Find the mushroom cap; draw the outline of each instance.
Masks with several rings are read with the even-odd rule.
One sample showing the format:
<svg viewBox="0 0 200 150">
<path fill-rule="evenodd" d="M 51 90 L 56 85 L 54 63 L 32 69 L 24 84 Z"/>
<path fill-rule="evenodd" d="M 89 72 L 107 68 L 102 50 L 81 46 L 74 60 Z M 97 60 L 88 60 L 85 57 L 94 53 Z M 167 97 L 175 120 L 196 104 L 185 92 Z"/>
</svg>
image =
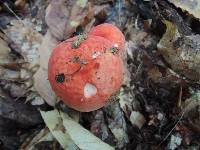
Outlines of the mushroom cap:
<svg viewBox="0 0 200 150">
<path fill-rule="evenodd" d="M 114 45 L 118 46 L 118 47 L 122 53 L 125 47 L 125 38 L 122 32 L 115 26 L 111 24 L 107 23 L 103 23 L 103 24 L 98 25 L 92 28 L 89 34 L 97 36 L 103 37 L 114 43 Z"/>
<path fill-rule="evenodd" d="M 73 50 L 71 46 L 72 42 L 75 38 L 70 39 L 59 44 L 53 51 L 50 58 L 48 66 L 48 78 L 50 82 L 52 88 L 55 92 L 57 96 L 61 98 L 61 100 L 70 107 L 79 111 L 86 112 L 96 110 L 104 106 L 107 102 L 110 96 L 111 96 L 119 90 L 122 83 L 124 70 L 122 60 L 116 55 L 106 50 L 113 46 L 113 43 L 106 39 L 105 38 L 92 35 L 89 35 L 87 39 L 83 41 L 78 48 L 74 49 Z"/>
</svg>

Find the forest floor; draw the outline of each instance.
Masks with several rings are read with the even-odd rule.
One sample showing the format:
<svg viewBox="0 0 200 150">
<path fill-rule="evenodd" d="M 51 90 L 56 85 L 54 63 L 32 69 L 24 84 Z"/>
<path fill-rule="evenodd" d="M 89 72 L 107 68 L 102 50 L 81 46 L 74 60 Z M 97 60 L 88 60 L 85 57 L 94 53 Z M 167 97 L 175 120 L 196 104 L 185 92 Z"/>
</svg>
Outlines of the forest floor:
<svg viewBox="0 0 200 150">
<path fill-rule="evenodd" d="M 177 149 L 192 150 L 200 150 L 200 25 L 200 0 L 187 1 L 173 0 L 71 0 L 0 0 L 0 150 L 13 150 L 20 149 L 24 150 L 63 149 L 116 149 L 133 150 L 166 149 L 173 150 Z M 105 22 L 114 24 L 122 31 L 126 39 L 126 56 L 124 60 L 127 70 L 125 81 L 118 94 L 113 97 L 105 107 L 92 112 L 82 113 L 72 110 L 59 101 L 52 92 L 47 79 L 47 69 L 48 59 L 52 49 L 59 43 L 83 31 L 89 31 L 92 27 Z"/>
</svg>

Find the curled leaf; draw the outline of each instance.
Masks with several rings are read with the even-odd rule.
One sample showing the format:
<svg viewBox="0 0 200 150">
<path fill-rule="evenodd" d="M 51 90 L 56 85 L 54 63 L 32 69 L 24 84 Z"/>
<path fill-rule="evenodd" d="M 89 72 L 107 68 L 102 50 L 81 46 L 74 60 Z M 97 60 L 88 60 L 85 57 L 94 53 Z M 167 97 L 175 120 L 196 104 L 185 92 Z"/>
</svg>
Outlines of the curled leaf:
<svg viewBox="0 0 200 150">
<path fill-rule="evenodd" d="M 53 91 L 48 80 L 48 71 L 47 73 L 48 67 L 48 60 L 50 56 L 52 49 L 56 46 L 58 42 L 54 39 L 49 31 L 48 30 L 46 34 L 44 37 L 40 49 L 39 47 L 40 63 L 40 67 L 37 71 L 34 76 L 34 86 L 36 90 L 40 95 L 49 105 L 54 106 L 56 102 L 56 96 Z"/>
<path fill-rule="evenodd" d="M 76 29 L 84 20 L 84 19 L 87 15 L 89 13 L 87 8 L 88 2 L 87 0 L 77 0 L 73 1 L 61 0 L 52 0 L 50 4 L 47 8 L 46 10 L 46 14 L 45 19 L 51 33 L 57 40 L 62 40 L 68 38 L 72 33 L 76 31 Z"/>
<path fill-rule="evenodd" d="M 183 108 L 184 116 L 187 120 L 187 124 L 191 124 L 189 125 L 191 126 L 198 131 L 200 131 L 200 114 L 199 110 L 200 106 L 200 92 L 199 90 L 194 92 L 193 92 L 191 97 L 185 100 L 185 102 L 183 104 Z"/>
<path fill-rule="evenodd" d="M 185 11 L 189 11 L 187 12 L 193 15 L 193 16 L 199 19 L 200 19 L 200 1 L 198 0 L 168 0 L 176 6 L 176 7 L 180 8 Z"/>
<path fill-rule="evenodd" d="M 39 62 L 39 59 L 38 50 L 40 46 L 42 38 L 42 35 L 35 30 L 34 30 L 30 20 L 24 20 L 24 24 L 18 20 L 14 20 L 16 21 L 13 21 L 11 26 L 7 26 L 9 27 L 4 31 L 8 37 L 10 41 L 10 46 L 16 51 L 22 55 L 24 59 L 27 63 L 25 67 L 28 69 L 29 69 L 33 68 L 37 66 Z"/>
<path fill-rule="evenodd" d="M 177 27 L 172 23 L 168 21 L 164 21 L 165 25 L 166 23 L 167 28 L 165 33 L 159 42 L 157 46 L 158 50 L 163 56 L 166 61 L 171 67 L 173 70 L 182 75 L 192 80 L 199 81 L 200 79 L 200 35 L 194 35 L 186 36 L 179 33 Z"/>
<path fill-rule="evenodd" d="M 49 82 L 48 79 L 47 71 L 41 68 L 40 68 L 34 76 L 34 86 L 36 90 L 40 95 L 49 105 L 54 106 L 56 102 L 56 96 L 54 92 L 51 87 Z"/>
</svg>

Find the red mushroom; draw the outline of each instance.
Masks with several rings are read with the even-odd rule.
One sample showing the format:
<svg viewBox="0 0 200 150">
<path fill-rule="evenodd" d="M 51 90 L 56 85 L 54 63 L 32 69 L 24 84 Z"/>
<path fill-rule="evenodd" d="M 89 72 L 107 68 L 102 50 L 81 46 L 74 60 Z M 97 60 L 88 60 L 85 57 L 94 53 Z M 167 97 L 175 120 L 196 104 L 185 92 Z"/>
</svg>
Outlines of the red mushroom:
<svg viewBox="0 0 200 150">
<path fill-rule="evenodd" d="M 103 23 L 103 24 L 98 25 L 92 28 L 89 34 L 97 36 L 99 36 L 103 37 L 107 39 L 113 43 L 115 47 L 119 48 L 120 52 L 123 52 L 125 45 L 125 38 L 122 32 L 115 26 L 111 24 L 107 23 Z"/>
<path fill-rule="evenodd" d="M 92 111 L 100 108 L 104 106 L 107 102 L 110 96 L 111 96 L 118 91 L 122 83 L 123 77 L 123 63 L 120 57 L 109 50 L 112 49 L 113 43 L 106 39 L 102 37 L 91 35 L 89 35 L 86 40 L 86 37 L 76 37 L 63 42 L 56 47 L 53 51 L 50 58 L 48 66 L 48 78 L 50 82 L 52 88 L 60 99 L 70 107 L 79 111 L 86 112 Z"/>
</svg>

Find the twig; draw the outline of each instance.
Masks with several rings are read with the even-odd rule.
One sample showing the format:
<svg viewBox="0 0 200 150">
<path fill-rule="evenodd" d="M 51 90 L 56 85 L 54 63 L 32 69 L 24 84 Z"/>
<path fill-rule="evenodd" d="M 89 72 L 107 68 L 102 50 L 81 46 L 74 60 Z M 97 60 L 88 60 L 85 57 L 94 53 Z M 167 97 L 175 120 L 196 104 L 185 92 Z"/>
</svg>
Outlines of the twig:
<svg viewBox="0 0 200 150">
<path fill-rule="evenodd" d="M 180 117 L 174 126 L 170 131 L 165 137 L 162 141 L 156 148 L 157 150 L 158 148 L 170 135 L 176 127 L 180 121 L 183 117 L 184 115 L 184 111 L 183 111 Z"/>
<path fill-rule="evenodd" d="M 182 103 L 182 86 L 181 84 L 180 89 L 178 100 L 178 105 L 177 103 L 178 106 L 176 107 L 181 108 L 182 108 L 181 101 Z"/>
<path fill-rule="evenodd" d="M 3 4 L 15 17 L 24 25 L 25 25 L 22 19 L 10 8 L 6 2 L 3 3 Z"/>
<path fill-rule="evenodd" d="M 135 73 L 135 77 L 137 77 L 140 72 L 143 65 L 142 61 L 137 68 L 136 72 Z"/>
<path fill-rule="evenodd" d="M 138 23 L 139 19 L 139 14 L 138 14 L 135 20 L 135 24 L 134 22 L 135 26 L 135 27 L 138 31 L 139 29 Z"/>
</svg>

